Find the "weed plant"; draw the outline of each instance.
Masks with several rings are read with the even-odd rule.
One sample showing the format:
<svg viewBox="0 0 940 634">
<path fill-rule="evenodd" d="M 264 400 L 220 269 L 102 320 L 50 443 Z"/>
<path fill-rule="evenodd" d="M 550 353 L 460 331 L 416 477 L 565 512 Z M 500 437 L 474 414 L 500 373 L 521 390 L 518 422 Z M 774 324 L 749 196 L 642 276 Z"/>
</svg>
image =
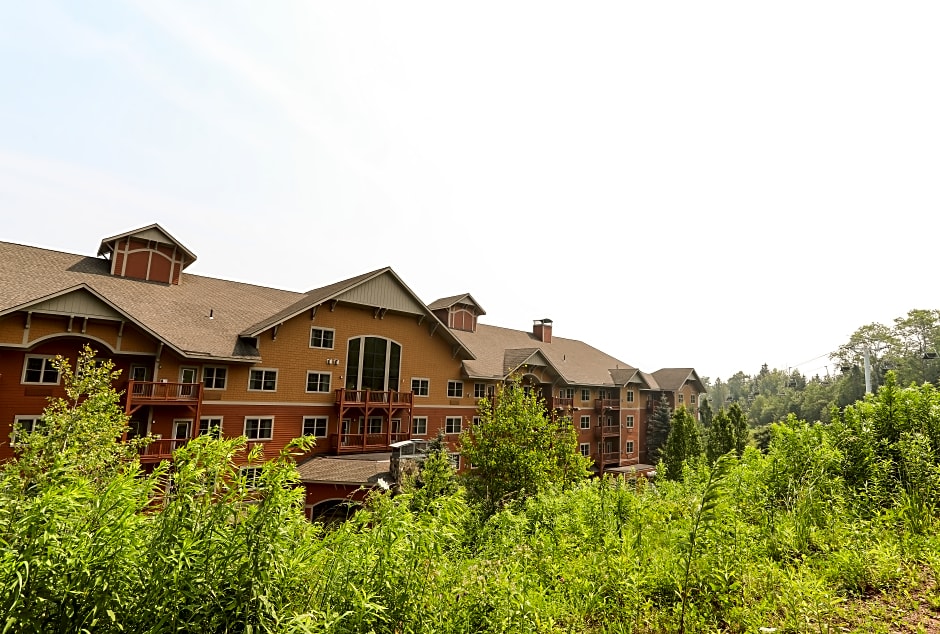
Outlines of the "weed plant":
<svg viewBox="0 0 940 634">
<path fill-rule="evenodd" d="M 52 404 L 42 429 L 23 436 L 19 459 L 0 467 L 0 630 L 8 632 L 284 632 L 421 634 L 459 632 L 579 632 L 652 634 L 663 632 L 790 632 L 889 631 L 893 624 L 858 622 L 858 613 L 873 621 L 894 612 L 856 607 L 889 595 L 940 606 L 937 511 L 940 494 L 938 396 L 933 387 L 901 388 L 891 383 L 822 426 L 791 419 L 775 426 L 767 453 L 752 448 L 720 458 L 712 468 L 703 460 L 687 460 L 680 480 L 658 482 L 602 477 L 560 490 L 547 487 L 495 510 L 479 508 L 444 462 L 433 463 L 433 475 L 402 493 L 374 493 L 350 520 L 327 529 L 304 519 L 297 473 L 290 451 L 274 457 L 246 451 L 244 440 L 197 439 L 176 452 L 173 462 L 143 473 L 132 448 L 117 441 L 125 422 L 110 387 L 111 369 L 88 355 L 79 360 L 68 400 Z M 259 479 L 250 480 L 237 466 L 245 460 L 263 467 Z"/>
</svg>

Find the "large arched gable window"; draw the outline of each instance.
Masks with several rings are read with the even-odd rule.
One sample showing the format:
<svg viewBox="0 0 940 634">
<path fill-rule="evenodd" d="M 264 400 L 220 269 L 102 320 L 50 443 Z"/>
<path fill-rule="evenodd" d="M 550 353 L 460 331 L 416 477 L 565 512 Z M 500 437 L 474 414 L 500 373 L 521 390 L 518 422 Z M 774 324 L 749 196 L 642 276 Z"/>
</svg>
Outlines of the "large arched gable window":
<svg viewBox="0 0 940 634">
<path fill-rule="evenodd" d="M 345 385 L 347 389 L 357 389 L 380 391 L 397 390 L 399 386 L 401 351 L 401 345 L 391 340 L 382 337 L 362 336 L 348 340 L 347 364 Z"/>
</svg>

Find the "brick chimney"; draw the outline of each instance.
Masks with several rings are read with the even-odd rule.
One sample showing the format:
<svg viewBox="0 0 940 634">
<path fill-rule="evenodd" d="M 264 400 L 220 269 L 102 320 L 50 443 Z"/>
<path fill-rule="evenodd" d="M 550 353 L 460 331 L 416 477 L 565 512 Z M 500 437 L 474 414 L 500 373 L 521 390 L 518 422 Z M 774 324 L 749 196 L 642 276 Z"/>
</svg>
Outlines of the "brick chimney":
<svg viewBox="0 0 940 634">
<path fill-rule="evenodd" d="M 552 337 L 552 320 L 547 318 L 538 320 L 534 320 L 533 331 L 535 338 L 544 343 L 551 343 Z"/>
</svg>

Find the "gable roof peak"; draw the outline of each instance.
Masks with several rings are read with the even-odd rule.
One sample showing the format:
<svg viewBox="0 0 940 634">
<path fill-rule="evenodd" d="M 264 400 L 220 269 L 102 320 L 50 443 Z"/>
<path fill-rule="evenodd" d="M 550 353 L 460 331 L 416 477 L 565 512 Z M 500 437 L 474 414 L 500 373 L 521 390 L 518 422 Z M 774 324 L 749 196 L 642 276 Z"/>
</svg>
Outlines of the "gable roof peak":
<svg viewBox="0 0 940 634">
<path fill-rule="evenodd" d="M 109 255 L 113 253 L 117 242 L 127 238 L 136 238 L 174 246 L 184 254 L 184 268 L 196 260 L 197 256 L 157 223 L 149 225 L 128 231 L 103 239 L 100 244 L 97 255 Z"/>
</svg>

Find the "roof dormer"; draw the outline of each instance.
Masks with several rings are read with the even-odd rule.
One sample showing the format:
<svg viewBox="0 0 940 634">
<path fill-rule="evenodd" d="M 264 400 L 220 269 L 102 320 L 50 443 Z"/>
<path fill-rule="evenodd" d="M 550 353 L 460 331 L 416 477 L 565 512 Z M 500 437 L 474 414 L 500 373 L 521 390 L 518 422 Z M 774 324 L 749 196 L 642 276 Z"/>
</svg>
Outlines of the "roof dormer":
<svg viewBox="0 0 940 634">
<path fill-rule="evenodd" d="M 179 285 L 182 270 L 196 260 L 196 256 L 156 223 L 148 226 L 107 238 L 102 241 L 98 251 L 99 256 L 104 255 L 110 262 L 110 272 L 114 276 L 175 285 Z"/>
<path fill-rule="evenodd" d="M 427 307 L 445 324 L 451 329 L 472 332 L 476 330 L 478 316 L 486 314 L 482 308 L 469 293 L 463 294 L 437 300 Z"/>
</svg>

